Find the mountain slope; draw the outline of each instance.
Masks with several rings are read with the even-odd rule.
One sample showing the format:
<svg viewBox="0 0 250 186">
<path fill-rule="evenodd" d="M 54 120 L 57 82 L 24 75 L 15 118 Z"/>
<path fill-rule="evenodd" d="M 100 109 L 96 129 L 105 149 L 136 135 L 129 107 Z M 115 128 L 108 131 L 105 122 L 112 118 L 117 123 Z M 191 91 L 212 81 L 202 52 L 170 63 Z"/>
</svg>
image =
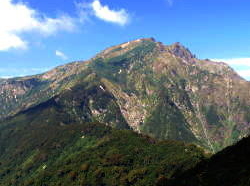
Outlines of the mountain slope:
<svg viewBox="0 0 250 186">
<path fill-rule="evenodd" d="M 224 185 L 231 186 L 250 186 L 250 162 L 249 158 L 250 152 L 250 136 L 242 140 L 236 144 L 227 148 L 216 154 L 209 159 L 200 163 L 194 168 L 185 172 L 184 174 L 181 173 L 174 176 L 177 178 L 165 182 L 162 180 L 161 184 L 171 186 L 186 186 L 190 185 L 195 186 L 211 186 L 209 185 L 218 186 Z"/>
<path fill-rule="evenodd" d="M 73 80 L 76 76 L 79 73 L 83 71 L 82 63 L 77 62 L 73 63 L 58 67 L 44 74 L 38 75 L 19 78 L 5 79 L 0 80 L 0 108 L 2 112 L 0 114 L 0 119 L 3 119 L 9 116 L 14 115 L 19 112 L 32 106 L 40 103 L 47 100 L 53 96 L 57 94 L 63 89 L 65 89 L 65 86 Z"/>
<path fill-rule="evenodd" d="M 130 128 L 139 133 L 144 133 L 159 139 L 172 139 L 195 143 L 213 152 L 217 151 L 231 144 L 245 136 L 249 133 L 250 123 L 249 113 L 250 109 L 250 83 L 243 79 L 224 63 L 218 63 L 207 60 L 199 60 L 187 49 L 179 43 L 167 46 L 152 39 L 139 39 L 106 49 L 87 62 L 78 62 L 59 67 L 44 74 L 28 77 L 5 80 L 0 82 L 1 98 L 0 96 L 1 117 L 3 121 L 8 117 L 56 97 L 61 101 L 64 111 L 73 119 L 79 122 L 94 121 L 104 122 L 113 127 Z"/>
<path fill-rule="evenodd" d="M 49 185 L 132 185 L 154 185 L 156 181 L 162 177 L 171 177 L 176 171 L 181 172 L 191 168 L 205 157 L 202 150 L 196 146 L 173 141 L 159 141 L 144 135 L 140 135 L 130 130 L 118 130 L 96 122 L 80 123 L 72 118 L 62 106 L 61 98 L 56 97 L 22 112 L 0 124 L 0 186 L 11 186 L 20 185 L 25 186 L 32 185 L 36 186 Z M 116 127 L 123 128 L 122 124 Z M 64 99 L 68 94 L 65 92 Z"/>
</svg>

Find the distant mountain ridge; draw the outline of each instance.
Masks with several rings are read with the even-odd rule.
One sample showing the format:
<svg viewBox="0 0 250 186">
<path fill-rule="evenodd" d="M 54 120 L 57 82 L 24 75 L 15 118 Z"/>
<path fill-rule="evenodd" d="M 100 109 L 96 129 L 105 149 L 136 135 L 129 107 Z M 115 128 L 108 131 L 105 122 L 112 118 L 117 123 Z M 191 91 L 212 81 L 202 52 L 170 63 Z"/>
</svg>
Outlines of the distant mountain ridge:
<svg viewBox="0 0 250 186">
<path fill-rule="evenodd" d="M 14 121 L 18 113 L 38 107 L 42 104 L 54 103 L 59 105 L 71 120 L 78 122 L 87 122 L 98 121 L 117 128 L 133 129 L 139 133 L 144 133 L 159 139 L 171 139 L 194 143 L 204 147 L 209 150 L 215 152 L 237 141 L 249 133 L 250 125 L 250 83 L 239 76 L 228 65 L 207 60 L 199 60 L 185 47 L 178 43 L 168 46 L 149 38 L 132 41 L 108 48 L 86 62 L 76 62 L 61 66 L 43 74 L 26 77 L 0 80 L 0 117 L 4 125 L 6 118 Z"/>
</svg>

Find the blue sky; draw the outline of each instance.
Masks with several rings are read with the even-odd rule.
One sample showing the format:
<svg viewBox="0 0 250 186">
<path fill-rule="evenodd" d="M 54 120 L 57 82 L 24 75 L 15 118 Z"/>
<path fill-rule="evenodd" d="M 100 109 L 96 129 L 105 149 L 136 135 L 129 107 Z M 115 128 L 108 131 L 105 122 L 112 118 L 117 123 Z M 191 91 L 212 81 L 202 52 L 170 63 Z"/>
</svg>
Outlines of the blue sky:
<svg viewBox="0 0 250 186">
<path fill-rule="evenodd" d="M 174 42 L 180 42 L 189 48 L 197 57 L 215 59 L 226 62 L 234 68 L 239 73 L 250 81 L 250 16 L 249 12 L 250 2 L 245 0 L 149 0 L 135 0 L 131 1 L 127 0 L 74 0 L 51 0 L 0 0 L 0 34 L 0 77 L 7 77 L 20 76 L 39 73 L 68 62 L 88 59 L 100 51 L 107 47 L 135 39 L 145 37 L 153 37 L 157 40 L 169 45 Z"/>
</svg>

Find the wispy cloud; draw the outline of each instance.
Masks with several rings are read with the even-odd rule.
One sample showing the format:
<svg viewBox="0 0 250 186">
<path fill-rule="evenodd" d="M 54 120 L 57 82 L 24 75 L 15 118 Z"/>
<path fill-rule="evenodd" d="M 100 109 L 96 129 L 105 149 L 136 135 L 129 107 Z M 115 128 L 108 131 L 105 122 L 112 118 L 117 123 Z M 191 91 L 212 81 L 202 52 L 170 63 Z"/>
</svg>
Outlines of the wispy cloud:
<svg viewBox="0 0 250 186">
<path fill-rule="evenodd" d="M 166 0 L 169 6 L 172 6 L 173 4 L 173 0 Z"/>
<path fill-rule="evenodd" d="M 211 59 L 214 61 L 220 62 L 224 62 L 230 65 L 241 66 L 246 66 L 250 67 L 250 58 L 230 58 L 226 59 Z"/>
<path fill-rule="evenodd" d="M 250 69 L 245 69 L 247 70 L 239 70 L 237 71 L 239 75 L 243 77 L 248 80 L 250 80 Z"/>
<path fill-rule="evenodd" d="M 40 74 L 45 72 L 53 68 L 54 67 L 45 67 L 41 68 L 0 68 L 0 78 L 5 78 L 20 77 L 29 75 Z"/>
<path fill-rule="evenodd" d="M 229 65 L 233 68 L 234 68 L 237 73 L 244 78 L 248 80 L 250 80 L 250 58 L 226 58 L 224 59 L 211 59 L 214 61 L 219 62 L 223 62 Z"/>
<path fill-rule="evenodd" d="M 70 31 L 74 30 L 75 26 L 74 19 L 69 16 L 65 15 L 60 16 L 56 18 L 51 18 L 29 7 L 25 4 L 20 1 L 18 3 L 14 3 L 13 0 L 0 0 L 0 26 L 1 24 L 0 31 L 0 51 L 4 51 L 8 50 L 12 48 L 25 49 L 28 47 L 28 42 L 24 40 L 21 36 L 24 33 L 35 31 L 43 35 L 48 36 L 53 34 L 60 30 Z"/>
<path fill-rule="evenodd" d="M 55 53 L 55 55 L 59 57 L 64 60 L 67 60 L 68 59 L 67 55 L 62 52 L 63 51 L 56 50 Z"/>
<path fill-rule="evenodd" d="M 94 15 L 98 18 L 107 22 L 109 22 L 117 24 L 122 26 L 126 25 L 129 21 L 129 17 L 130 17 L 128 13 L 125 9 L 116 10 L 112 10 L 106 5 L 102 5 L 100 1 L 98 0 L 94 0 L 91 4 L 91 8 L 93 9 Z"/>
<path fill-rule="evenodd" d="M 0 79 L 7 79 L 12 78 L 12 76 L 0 76 Z"/>
</svg>

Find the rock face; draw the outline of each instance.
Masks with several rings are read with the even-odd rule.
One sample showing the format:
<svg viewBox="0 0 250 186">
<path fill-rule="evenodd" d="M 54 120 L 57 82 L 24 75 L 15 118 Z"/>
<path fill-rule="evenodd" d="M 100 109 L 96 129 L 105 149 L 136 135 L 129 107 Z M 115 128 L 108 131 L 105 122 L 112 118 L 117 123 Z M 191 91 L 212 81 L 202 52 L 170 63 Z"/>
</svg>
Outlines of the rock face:
<svg viewBox="0 0 250 186">
<path fill-rule="evenodd" d="M 191 52 L 179 43 L 167 46 L 152 39 L 139 39 L 106 49 L 88 61 L 71 63 L 57 68 L 44 74 L 30 77 L 0 80 L 0 107 L 1 111 L 0 116 L 4 123 L 5 118 L 15 115 L 21 111 L 33 108 L 52 99 L 72 118 L 78 122 L 89 121 L 100 121 L 117 128 L 129 128 L 141 133 L 145 133 L 160 139 L 172 139 L 195 143 L 204 147 L 211 151 L 216 151 L 235 142 L 249 133 L 250 125 L 250 83 L 238 76 L 227 64 L 197 59 Z"/>
</svg>

